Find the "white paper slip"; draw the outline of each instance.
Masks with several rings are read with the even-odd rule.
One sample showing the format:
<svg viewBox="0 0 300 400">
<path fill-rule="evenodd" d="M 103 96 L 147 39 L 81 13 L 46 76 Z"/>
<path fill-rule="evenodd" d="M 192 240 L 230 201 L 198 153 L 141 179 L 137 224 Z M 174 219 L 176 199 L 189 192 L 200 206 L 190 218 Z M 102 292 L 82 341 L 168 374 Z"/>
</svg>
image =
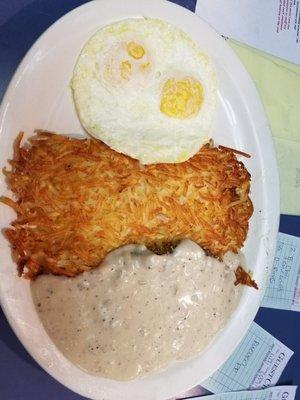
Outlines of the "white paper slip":
<svg viewBox="0 0 300 400">
<path fill-rule="evenodd" d="M 205 20 L 221 34 L 229 37 L 274 55 L 295 63 L 300 65 L 300 0 L 204 0 L 197 0 L 196 9 L 196 13 Z"/>
<path fill-rule="evenodd" d="M 263 307 L 300 311 L 300 238 L 279 232 L 277 242 L 277 246 L 273 266 L 268 285 L 262 304 Z"/>
<path fill-rule="evenodd" d="M 203 382 L 200 385 L 214 393 L 252 389 L 263 389 L 276 384 L 286 365 L 293 353 L 290 349 L 283 344 L 254 322 L 253 322 L 245 337 L 233 354 L 213 375 Z"/>
<path fill-rule="evenodd" d="M 294 400 L 296 394 L 297 386 L 279 386 L 277 387 L 272 387 L 262 390 L 247 391 L 233 392 L 223 393 L 215 395 L 205 396 L 205 399 L 210 400 Z M 192 399 L 201 399 L 199 397 L 195 397 Z M 203 395 L 201 398 L 203 400 Z"/>
</svg>

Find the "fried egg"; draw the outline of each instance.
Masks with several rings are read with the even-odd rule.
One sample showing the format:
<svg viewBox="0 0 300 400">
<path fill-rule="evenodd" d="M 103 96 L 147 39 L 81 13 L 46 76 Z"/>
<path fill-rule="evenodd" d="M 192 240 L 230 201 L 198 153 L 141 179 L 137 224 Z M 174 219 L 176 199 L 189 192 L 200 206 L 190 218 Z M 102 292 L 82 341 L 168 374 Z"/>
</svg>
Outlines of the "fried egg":
<svg viewBox="0 0 300 400">
<path fill-rule="evenodd" d="M 148 18 L 133 18 L 124 20 L 102 28 L 91 37 L 84 46 L 75 66 L 71 85 L 75 104 L 80 121 L 87 132 L 99 139 L 115 150 L 139 160 L 142 164 L 161 163 L 176 163 L 185 161 L 196 153 L 209 136 L 215 111 L 217 85 L 214 65 L 210 59 L 183 31 L 164 21 Z"/>
</svg>

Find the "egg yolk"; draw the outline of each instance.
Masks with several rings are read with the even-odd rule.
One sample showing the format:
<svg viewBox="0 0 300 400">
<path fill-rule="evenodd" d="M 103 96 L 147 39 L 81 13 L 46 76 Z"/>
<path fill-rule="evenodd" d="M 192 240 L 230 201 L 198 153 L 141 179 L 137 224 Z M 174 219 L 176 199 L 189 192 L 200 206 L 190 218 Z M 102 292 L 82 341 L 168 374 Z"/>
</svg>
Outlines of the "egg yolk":
<svg viewBox="0 0 300 400">
<path fill-rule="evenodd" d="M 127 51 L 129 55 L 135 59 L 140 59 L 144 56 L 145 52 L 144 48 L 139 44 L 132 41 L 127 44 Z"/>
<path fill-rule="evenodd" d="M 127 42 L 114 43 L 106 52 L 103 56 L 103 62 L 99 62 L 98 65 L 100 76 L 105 82 L 106 84 L 114 86 L 121 86 L 129 84 L 129 83 L 133 85 L 140 83 L 147 82 L 147 78 L 151 71 L 151 59 L 149 54 L 143 46 L 134 41 Z"/>
<path fill-rule="evenodd" d="M 130 62 L 128 61 L 122 61 L 120 64 L 120 69 L 121 77 L 126 80 L 129 80 L 131 72 L 132 66 Z"/>
<path fill-rule="evenodd" d="M 165 83 L 162 90 L 161 97 L 160 109 L 166 116 L 182 119 L 190 118 L 197 115 L 203 103 L 204 93 L 203 87 L 199 81 L 191 77 L 187 77 L 182 79 L 170 78 Z"/>
</svg>

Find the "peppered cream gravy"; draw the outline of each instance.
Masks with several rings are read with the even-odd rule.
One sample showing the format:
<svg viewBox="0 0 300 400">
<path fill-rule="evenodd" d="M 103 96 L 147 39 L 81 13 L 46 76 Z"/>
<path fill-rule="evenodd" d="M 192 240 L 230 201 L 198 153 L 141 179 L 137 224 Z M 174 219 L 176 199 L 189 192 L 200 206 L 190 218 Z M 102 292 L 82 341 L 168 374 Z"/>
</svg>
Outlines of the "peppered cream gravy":
<svg viewBox="0 0 300 400">
<path fill-rule="evenodd" d="M 228 267 L 214 258 L 205 255 L 204 251 L 195 243 L 189 240 L 183 240 L 172 254 L 157 256 L 141 245 L 128 245 L 111 252 L 105 259 L 99 268 L 86 272 L 75 278 L 69 278 L 50 275 L 41 276 L 31 284 L 32 293 L 35 305 L 46 330 L 53 341 L 63 354 L 74 363 L 91 374 L 118 380 L 130 380 L 147 373 L 165 369 L 167 365 L 176 360 L 184 360 L 194 356 L 203 350 L 224 326 L 237 305 L 241 294 L 241 288 L 234 286 L 235 276 L 233 268 Z M 229 263 L 236 266 L 236 262 L 230 257 Z"/>
</svg>

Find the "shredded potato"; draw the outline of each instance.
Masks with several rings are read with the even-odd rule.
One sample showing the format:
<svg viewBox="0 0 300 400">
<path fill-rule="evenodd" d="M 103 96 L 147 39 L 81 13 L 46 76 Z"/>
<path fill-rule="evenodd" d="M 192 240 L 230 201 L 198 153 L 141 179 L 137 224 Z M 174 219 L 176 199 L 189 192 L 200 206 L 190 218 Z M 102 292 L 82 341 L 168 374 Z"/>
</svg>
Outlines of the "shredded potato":
<svg viewBox="0 0 300 400">
<path fill-rule="evenodd" d="M 236 280 L 234 284 L 237 285 L 239 284 L 246 285 L 253 288 L 258 289 L 258 286 L 256 282 L 251 278 L 250 274 L 245 271 L 242 266 L 238 266 L 238 267 L 235 272 Z"/>
<path fill-rule="evenodd" d="M 243 246 L 248 230 L 248 221 L 254 211 L 249 197 L 250 175 L 242 163 L 238 161 L 233 151 L 225 148 L 215 148 L 207 144 L 193 157 L 184 163 L 174 164 L 156 164 L 144 166 L 129 157 L 114 151 L 101 142 L 93 139 L 73 139 L 47 132 L 40 131 L 21 147 L 22 133 L 16 138 L 14 159 L 10 161 L 11 170 L 4 169 L 8 184 L 15 196 L 15 200 L 4 197 L 0 200 L 16 210 L 17 217 L 4 232 L 11 244 L 17 259 L 20 275 L 33 279 L 39 274 L 46 273 L 73 276 L 97 266 L 111 250 L 130 243 L 144 244 L 159 252 L 182 239 L 190 238 L 211 254 L 220 258 L 228 251 L 236 252 Z"/>
</svg>

